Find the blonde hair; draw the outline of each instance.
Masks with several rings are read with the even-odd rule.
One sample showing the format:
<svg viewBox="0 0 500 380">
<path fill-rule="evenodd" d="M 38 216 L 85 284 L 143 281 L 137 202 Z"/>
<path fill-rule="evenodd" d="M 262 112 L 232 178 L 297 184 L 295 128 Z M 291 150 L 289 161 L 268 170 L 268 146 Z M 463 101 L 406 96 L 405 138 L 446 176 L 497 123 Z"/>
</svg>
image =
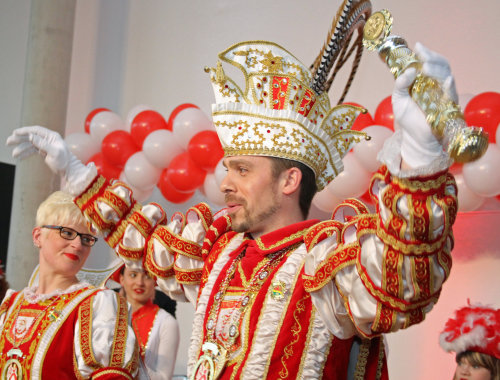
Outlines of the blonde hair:
<svg viewBox="0 0 500 380">
<path fill-rule="evenodd" d="M 79 208 L 74 203 L 71 195 L 61 191 L 57 191 L 49 195 L 39 206 L 36 215 L 36 226 L 40 227 L 44 225 L 66 225 L 71 224 L 76 225 L 80 224 L 87 225 L 87 223 Z"/>
<path fill-rule="evenodd" d="M 491 377 L 492 380 L 500 380 L 500 360 L 493 356 L 478 352 L 474 351 L 465 351 L 461 353 L 456 355 L 456 361 L 458 365 L 463 358 L 467 359 L 469 363 L 473 366 L 477 366 L 485 368 L 490 371 Z"/>
</svg>

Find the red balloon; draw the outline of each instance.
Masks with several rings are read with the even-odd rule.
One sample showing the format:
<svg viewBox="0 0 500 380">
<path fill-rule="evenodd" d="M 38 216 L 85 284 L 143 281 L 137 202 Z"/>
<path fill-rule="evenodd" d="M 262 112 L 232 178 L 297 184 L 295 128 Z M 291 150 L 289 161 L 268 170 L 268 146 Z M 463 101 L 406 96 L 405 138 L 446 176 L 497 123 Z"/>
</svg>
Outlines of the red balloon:
<svg viewBox="0 0 500 380">
<path fill-rule="evenodd" d="M 168 129 L 167 123 L 161 114 L 155 111 L 151 110 L 146 110 L 137 114 L 134 118 L 131 124 L 131 134 L 137 146 L 141 149 L 145 138 L 149 135 L 152 131 L 160 129 Z"/>
<path fill-rule="evenodd" d="M 106 136 L 104 138 L 101 145 L 101 151 L 105 159 L 110 163 L 114 165 L 123 167 L 130 156 L 138 151 L 139 149 L 135 143 L 130 133 L 124 130 L 114 130 Z"/>
<path fill-rule="evenodd" d="M 178 113 L 187 108 L 199 108 L 199 107 L 193 104 L 189 103 L 185 103 L 176 107 L 171 113 L 168 119 L 167 124 L 167 129 L 172 131 L 173 129 L 173 124 L 174 120 Z"/>
<path fill-rule="evenodd" d="M 360 113 L 353 124 L 351 128 L 351 130 L 360 131 L 364 128 L 368 126 L 376 124 L 373 119 L 370 113 L 366 112 L 367 113 Z M 346 102 L 343 104 L 351 105 L 359 107 L 366 108 L 357 103 L 353 102 Z"/>
<path fill-rule="evenodd" d="M 94 162 L 99 174 L 105 177 L 110 180 L 113 179 L 118 179 L 123 168 L 118 166 L 113 165 L 106 160 L 103 155 L 101 151 L 90 158 L 88 162 Z"/>
<path fill-rule="evenodd" d="M 168 179 L 168 174 L 167 169 L 164 169 L 160 177 L 160 179 L 157 185 L 162 194 L 169 202 L 176 203 L 182 203 L 187 201 L 193 196 L 194 192 L 181 192 L 176 189 L 175 188 Z"/>
<path fill-rule="evenodd" d="M 168 180 L 174 187 L 176 189 L 181 192 L 191 192 L 203 185 L 207 172 L 200 168 L 196 164 L 190 157 L 188 151 L 186 151 L 173 158 L 168 167 L 166 168 L 167 172 L 166 176 Z"/>
<path fill-rule="evenodd" d="M 385 126 L 389 128 L 394 131 L 394 115 L 392 107 L 391 96 L 388 96 L 380 102 L 375 112 L 374 120 L 374 124 L 379 125 Z"/>
<path fill-rule="evenodd" d="M 198 133 L 192 137 L 188 145 L 188 150 L 190 158 L 197 164 L 197 166 L 209 172 L 213 172 L 216 166 L 224 154 L 220 141 L 215 131 L 205 130 Z"/>
<path fill-rule="evenodd" d="M 87 116 L 85 120 L 84 129 L 86 133 L 90 133 L 90 125 L 92 120 L 95 115 L 103 111 L 110 111 L 109 109 L 105 108 L 97 108 L 93 110 L 92 110 Z"/>
<path fill-rule="evenodd" d="M 464 111 L 464 115 L 466 122 L 469 126 L 473 126 L 482 127 L 489 135 L 489 142 L 494 144 L 496 139 L 495 137 L 496 131 L 500 122 L 500 93 L 496 92 L 484 92 L 473 97 L 467 104 Z"/>
</svg>

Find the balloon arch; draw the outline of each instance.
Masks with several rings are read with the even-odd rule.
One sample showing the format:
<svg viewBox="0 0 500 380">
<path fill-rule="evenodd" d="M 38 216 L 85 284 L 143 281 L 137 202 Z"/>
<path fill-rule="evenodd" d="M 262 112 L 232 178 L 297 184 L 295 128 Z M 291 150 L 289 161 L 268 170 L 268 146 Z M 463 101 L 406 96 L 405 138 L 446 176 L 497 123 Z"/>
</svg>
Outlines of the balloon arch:
<svg viewBox="0 0 500 380">
<path fill-rule="evenodd" d="M 199 189 L 212 204 L 223 205 L 225 200 L 218 188 L 225 174 L 222 164 L 223 151 L 210 118 L 194 104 L 184 103 L 175 108 L 166 120 L 159 112 L 143 105 L 134 106 L 128 113 L 125 121 L 117 114 L 106 108 L 98 108 L 91 111 L 86 118 L 83 132 L 71 133 L 65 139 L 73 153 L 84 162 L 94 162 L 100 174 L 110 179 L 119 179 L 129 185 L 138 201 L 145 201 L 157 186 L 165 200 L 174 203 L 187 202 Z M 475 96 L 461 95 L 461 104 L 467 124 L 482 127 L 489 135 L 489 146 L 484 156 L 477 161 L 462 165 L 454 164 L 450 170 L 454 173 L 458 187 L 459 211 L 472 211 L 480 208 L 488 198 L 495 198 L 500 201 L 500 101 L 500 92 L 485 92 Z M 392 135 L 395 127 L 390 95 L 379 103 L 373 117 L 368 113 L 360 115 L 353 125 L 354 130 L 364 130 L 372 139 L 356 145 L 344 158 L 344 171 L 313 199 L 313 204 L 322 211 L 331 212 L 340 201 L 348 197 L 359 197 L 367 203 L 371 202 L 366 190 L 372 174 L 378 168 L 377 155 L 386 139 Z"/>
</svg>

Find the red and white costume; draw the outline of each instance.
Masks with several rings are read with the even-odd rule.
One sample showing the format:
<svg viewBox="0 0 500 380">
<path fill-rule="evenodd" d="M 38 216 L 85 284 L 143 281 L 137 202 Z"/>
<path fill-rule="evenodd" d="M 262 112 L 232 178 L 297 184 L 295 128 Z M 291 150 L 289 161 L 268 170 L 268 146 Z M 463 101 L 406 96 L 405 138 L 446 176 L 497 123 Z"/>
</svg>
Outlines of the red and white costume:
<svg viewBox="0 0 500 380">
<path fill-rule="evenodd" d="M 304 221 L 273 232 L 254 240 L 248 235 L 231 231 L 229 217 L 221 215 L 214 220 L 208 206 L 201 204 L 189 210 L 185 218 L 177 213 L 167 225 L 164 211 L 156 203 L 143 206 L 136 203 L 127 187 L 119 183 L 110 184 L 100 175 L 75 201 L 82 211 L 103 234 L 108 242 L 131 268 L 142 266 L 157 279 L 158 285 L 173 298 L 190 300 L 196 308 L 189 354 L 189 372 L 193 371 L 205 341 L 214 341 L 221 346 L 230 339 L 232 323 L 238 326 L 237 340 L 228 348 L 227 362 L 220 378 L 266 379 L 287 378 L 345 379 L 354 335 L 370 338 L 420 322 L 438 299 L 441 287 L 451 268 L 452 226 L 457 211 L 456 185 L 446 169 L 429 176 L 402 178 L 393 176 L 384 166 L 374 177 L 370 189 L 377 202 L 377 212 L 371 215 L 360 201 L 350 200 L 340 206 L 329 221 Z M 362 341 L 355 374 L 368 379 L 387 377 L 383 346 L 379 338 Z"/>
<path fill-rule="evenodd" d="M 150 302 L 132 313 L 132 326 L 136 335 L 140 348 L 140 354 L 147 370 L 148 376 L 152 380 L 170 379 L 173 375 L 177 350 L 179 343 L 179 328 L 176 319 L 170 314 L 155 304 Z"/>
<path fill-rule="evenodd" d="M 138 360 L 138 350 L 133 332 L 128 323 L 128 313 L 126 301 L 111 290 L 99 289 L 84 283 L 78 283 L 63 291 L 57 291 L 51 294 L 36 295 L 36 287 L 26 288 L 19 292 L 9 292 L 0 307 L 0 375 L 2 379 L 132 379 L 137 374 Z"/>
</svg>

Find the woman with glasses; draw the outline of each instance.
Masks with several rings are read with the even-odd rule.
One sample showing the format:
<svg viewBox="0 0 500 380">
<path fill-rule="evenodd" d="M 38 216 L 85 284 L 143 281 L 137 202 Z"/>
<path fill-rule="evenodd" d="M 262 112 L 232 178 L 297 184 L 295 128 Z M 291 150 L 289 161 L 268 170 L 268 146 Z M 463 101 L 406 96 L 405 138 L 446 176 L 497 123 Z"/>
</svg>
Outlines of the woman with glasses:
<svg viewBox="0 0 500 380">
<path fill-rule="evenodd" d="M 33 241 L 39 252 L 38 284 L 18 292 L 9 291 L 0 307 L 0 379 L 132 379 L 137 375 L 138 352 L 134 334 L 128 323 L 127 304 L 121 297 L 111 290 L 97 288 L 79 281 L 76 276 L 88 257 L 97 239 L 89 230 L 81 213 L 74 203 L 71 196 L 62 192 L 54 192 L 42 203 L 37 211 L 36 226 L 32 232 Z"/>
</svg>

